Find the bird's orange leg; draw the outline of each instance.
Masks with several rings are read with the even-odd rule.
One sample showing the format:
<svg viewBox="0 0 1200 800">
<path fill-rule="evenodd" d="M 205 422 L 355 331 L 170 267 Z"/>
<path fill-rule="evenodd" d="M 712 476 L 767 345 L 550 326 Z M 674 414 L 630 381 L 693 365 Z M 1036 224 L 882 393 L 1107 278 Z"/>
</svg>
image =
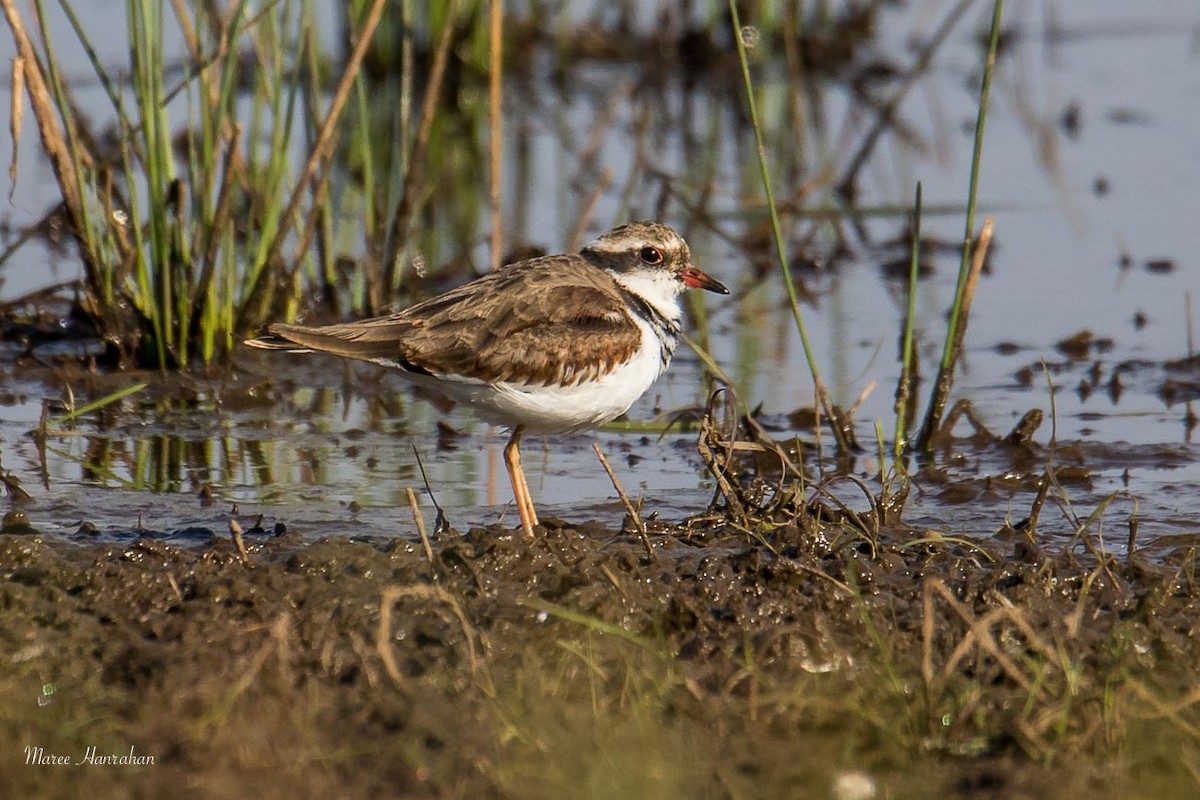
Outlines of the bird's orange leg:
<svg viewBox="0 0 1200 800">
<path fill-rule="evenodd" d="M 534 538 L 534 527 L 539 524 L 522 466 L 519 445 L 523 430 L 521 425 L 514 428 L 511 436 L 503 451 L 504 460 L 513 490 L 515 503 L 521 520 L 522 529 L 528 538 Z"/>
</svg>

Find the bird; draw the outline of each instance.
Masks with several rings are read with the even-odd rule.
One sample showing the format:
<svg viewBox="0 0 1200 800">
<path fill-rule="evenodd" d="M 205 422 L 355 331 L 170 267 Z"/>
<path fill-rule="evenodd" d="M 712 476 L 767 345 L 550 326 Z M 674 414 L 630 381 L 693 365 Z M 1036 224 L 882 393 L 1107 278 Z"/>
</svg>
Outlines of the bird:
<svg viewBox="0 0 1200 800">
<path fill-rule="evenodd" d="M 688 245 L 680 234 L 663 223 L 645 221 L 623 224 L 604 233 L 577 252 L 542 256 L 518 261 L 393 314 L 348 323 L 317 326 L 270 323 L 264 335 L 244 341 L 252 348 L 299 353 L 319 352 L 372 363 L 398 371 L 412 383 L 470 407 L 484 419 L 510 429 L 503 455 L 523 533 L 533 539 L 538 520 L 521 462 L 520 443 L 524 433 L 575 434 L 594 429 L 624 414 L 667 368 L 679 341 L 682 315 L 679 296 L 690 287 L 728 295 L 728 288 L 693 265 Z"/>
</svg>

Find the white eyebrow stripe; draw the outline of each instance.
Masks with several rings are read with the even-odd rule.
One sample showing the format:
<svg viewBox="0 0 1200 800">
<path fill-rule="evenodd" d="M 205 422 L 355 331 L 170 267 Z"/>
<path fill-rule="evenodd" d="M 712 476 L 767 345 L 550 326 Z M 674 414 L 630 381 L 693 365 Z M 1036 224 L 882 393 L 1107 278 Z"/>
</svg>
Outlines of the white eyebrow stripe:
<svg viewBox="0 0 1200 800">
<path fill-rule="evenodd" d="M 602 252 L 627 252 L 635 249 L 639 249 L 646 244 L 645 238 L 634 236 L 609 237 L 599 238 L 588 244 L 586 249 Z"/>
</svg>

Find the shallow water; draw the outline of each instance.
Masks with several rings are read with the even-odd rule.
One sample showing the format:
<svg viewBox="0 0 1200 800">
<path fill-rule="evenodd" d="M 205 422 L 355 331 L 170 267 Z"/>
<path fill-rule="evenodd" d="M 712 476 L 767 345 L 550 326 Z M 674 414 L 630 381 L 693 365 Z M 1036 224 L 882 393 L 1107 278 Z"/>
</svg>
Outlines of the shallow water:
<svg viewBox="0 0 1200 800">
<path fill-rule="evenodd" d="M 1002 435 L 1031 407 L 1050 413 L 1050 393 L 1038 362 L 1047 360 L 1056 390 L 1058 462 L 1086 464 L 1091 481 L 1066 487 L 1071 510 L 1043 523 L 1061 536 L 1117 492 L 1104 517 L 1114 551 L 1124 546 L 1126 521 L 1136 501 L 1143 543 L 1194 534 L 1192 500 L 1200 475 L 1184 402 L 1165 403 L 1161 387 L 1170 378 L 1186 392 L 1199 381 L 1195 368 L 1168 370 L 1165 363 L 1188 355 L 1186 296 L 1195 285 L 1200 228 L 1193 224 L 1199 187 L 1200 20 L 1192 2 L 1158 3 L 1135 12 L 1124 2 L 1079 1 L 1009 7 L 1007 23 L 1017 31 L 993 84 L 981 183 L 982 212 L 997 218 L 992 267 L 977 292 L 955 397 L 967 397 L 990 430 Z M 114 537 L 144 528 L 184 538 L 224 529 L 230 503 L 308 534 L 413 535 L 405 488 L 417 489 L 429 523 L 433 517 L 412 450 L 421 452 L 432 492 L 457 527 L 492 521 L 503 513 L 510 495 L 498 453 L 505 436 L 457 410 L 444 415 L 377 371 L 245 357 L 239 372 L 202 388 L 200 405 L 127 402 L 47 441 L 44 464 L 28 431 L 37 426 L 43 396 L 58 396 L 39 376 L 6 366 L 0 415 L 3 464 L 33 496 L 27 512 L 38 530 L 70 533 L 86 518 Z M 917 179 L 925 185 L 925 233 L 953 243 L 961 234 L 980 59 L 974 36 L 985 18 L 978 8 L 959 26 L 900 108 L 910 139 L 886 135 L 858 181 L 860 208 L 907 206 Z M 891 393 L 899 370 L 894 355 L 903 303 L 900 283 L 882 277 L 881 264 L 904 254 L 881 244 L 902 232 L 902 217 L 870 214 L 846 219 L 851 255 L 805 281 L 819 296 L 804 314 L 822 371 L 839 405 L 850 405 L 870 383 L 876 386 L 857 413 L 860 440 L 870 443 L 875 419 L 892 430 Z M 813 390 L 775 272 L 755 279 L 744 250 L 698 226 L 689 232 L 696 263 L 735 289 L 731 298 L 705 298 L 714 355 L 734 379 L 741 398 L 771 422 L 811 403 Z M 512 237 L 559 250 L 576 222 L 584 190 L 566 188 L 582 176 L 575 147 L 588 137 L 611 97 L 588 91 L 542 118 L 530 109 L 509 107 L 510 129 L 529 128 L 529 155 L 540 167 L 531 186 L 509 188 Z M 698 169 L 688 138 L 708 142 L 721 233 L 740 238 L 761 220 L 745 221 L 746 196 L 758 197 L 751 156 L 721 94 L 687 92 L 670 82 L 654 120 L 663 127 L 643 143 L 654 165 L 685 185 Z M 694 433 L 596 435 L 630 495 L 671 520 L 704 510 L 713 492 L 694 450 Z M 912 498 L 906 520 L 945 532 L 985 535 L 1027 514 L 1032 494 L 994 481 L 1012 468 L 1007 454 L 964 446 L 950 474 L 979 492 L 929 490 Z M 526 467 L 541 514 L 619 524 L 624 513 L 586 438 L 526 442 Z M 824 128 L 807 130 L 810 165 L 840 168 L 871 122 L 845 85 L 826 82 L 809 102 L 824 111 Z M 594 166 L 618 176 L 596 205 L 592 232 L 613 221 L 633 160 L 639 103 L 617 103 Z M 936 271 L 919 288 L 919 345 L 926 375 L 938 352 L 958 260 L 952 250 L 931 256 Z M 666 377 L 630 411 L 630 420 L 704 403 L 706 393 L 697 358 L 682 350 Z M 872 48 L 899 64 L 911 63 L 910 41 L 928 36 L 945 3 L 889 9 Z M 71 261 L 35 244 L 3 268 L 0 298 L 76 274 Z M 28 125 L 11 223 L 16 227 L 38 217 L 55 193 Z M 637 76 L 634 67 L 580 66 L 578 85 L 624 88 Z M 1072 361 L 1056 343 L 1084 329 L 1109 342 Z M 767 70 L 762 79 L 764 114 L 781 114 L 779 71 Z M 820 257 L 830 231 L 814 222 L 811 243 L 791 242 L 792 251 Z M 257 404 L 233 402 L 249 386 L 287 372 Z M 634 194 L 633 216 L 652 214 L 657 196 Z M 195 497 L 201 484 L 213 485 L 217 501 L 203 509 Z M 439 446 L 438 420 L 465 434 Z M 1048 420 L 1034 437 L 1045 459 L 1052 429 Z M 878 469 L 868 452 L 854 466 L 866 478 Z M 1079 391 L 1097 361 L 1100 389 Z M 1122 365 L 1120 393 L 1104 390 L 1118 364 Z M 829 207 L 831 196 L 818 191 L 805 208 Z M 1080 121 L 1075 129 L 1062 122 L 1072 107 Z M 1033 380 L 1024 386 L 1016 374 L 1030 366 Z M 100 105 L 100 90 L 80 94 Z"/>
</svg>

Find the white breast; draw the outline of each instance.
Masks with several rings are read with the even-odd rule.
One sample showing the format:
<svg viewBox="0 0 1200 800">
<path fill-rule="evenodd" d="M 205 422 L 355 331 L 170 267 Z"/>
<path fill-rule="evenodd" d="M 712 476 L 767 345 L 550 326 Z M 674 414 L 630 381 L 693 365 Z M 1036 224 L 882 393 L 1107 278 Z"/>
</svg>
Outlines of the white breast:
<svg viewBox="0 0 1200 800">
<path fill-rule="evenodd" d="M 576 433 L 595 428 L 621 415 L 648 390 L 665 369 L 670 354 L 664 355 L 662 343 L 651 326 L 635 315 L 634 319 L 641 333 L 641 345 L 630 360 L 599 379 L 568 386 L 536 386 L 507 382 L 492 384 L 477 380 L 445 376 L 436 380 L 425 376 L 409 374 L 410 380 L 446 395 L 450 399 L 470 405 L 486 420 L 512 428 L 520 424 L 533 433 Z"/>
<path fill-rule="evenodd" d="M 518 384 L 502 383 L 490 388 L 485 397 L 476 399 L 474 404 L 483 416 L 509 426 L 522 423 L 531 432 L 554 433 L 574 433 L 591 429 L 610 421 L 624 413 L 646 392 L 664 370 L 666 365 L 660 340 L 649 324 L 636 318 L 642 337 L 642 344 L 629 361 L 595 381 L 585 381 L 573 386 L 530 387 Z"/>
</svg>

